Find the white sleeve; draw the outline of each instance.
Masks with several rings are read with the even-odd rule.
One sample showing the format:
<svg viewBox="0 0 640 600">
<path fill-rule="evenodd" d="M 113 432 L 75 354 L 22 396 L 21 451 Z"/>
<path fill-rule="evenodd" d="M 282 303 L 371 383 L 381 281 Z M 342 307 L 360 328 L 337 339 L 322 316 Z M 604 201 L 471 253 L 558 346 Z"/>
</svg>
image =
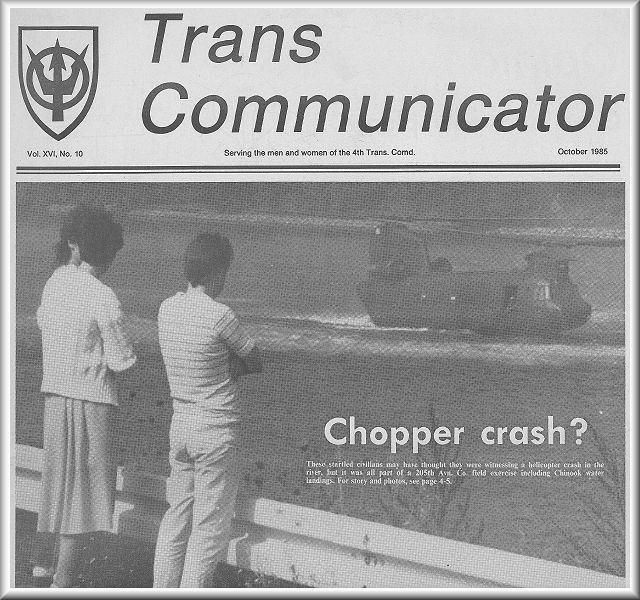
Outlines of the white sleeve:
<svg viewBox="0 0 640 600">
<path fill-rule="evenodd" d="M 48 288 L 48 281 L 43 290 L 41 297 L 41 301 L 36 313 L 38 327 L 42 330 L 43 325 L 46 321 L 46 312 L 45 305 L 47 304 Z"/>
<path fill-rule="evenodd" d="M 219 332 L 219 336 L 226 344 L 229 348 L 239 356 L 244 358 L 249 355 L 256 343 L 247 333 L 237 319 L 233 311 L 227 308 L 223 316 L 218 324 Z"/>
<path fill-rule="evenodd" d="M 106 300 L 100 315 L 98 324 L 101 334 L 103 342 L 104 358 L 107 365 L 112 371 L 123 371 L 131 367 L 136 361 L 136 356 L 134 352 L 133 347 L 126 333 L 123 322 L 124 320 L 120 304 L 115 294 L 111 293 Z"/>
</svg>

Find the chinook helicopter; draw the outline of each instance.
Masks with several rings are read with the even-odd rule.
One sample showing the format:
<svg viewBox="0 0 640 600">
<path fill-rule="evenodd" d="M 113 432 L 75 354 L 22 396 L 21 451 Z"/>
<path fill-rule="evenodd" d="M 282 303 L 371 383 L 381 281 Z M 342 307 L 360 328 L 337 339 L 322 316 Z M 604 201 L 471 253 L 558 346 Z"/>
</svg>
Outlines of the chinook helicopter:
<svg viewBox="0 0 640 600">
<path fill-rule="evenodd" d="M 592 309 L 568 274 L 571 258 L 567 246 L 591 242 L 556 243 L 539 248 L 524 256 L 524 268 L 510 271 L 454 271 L 447 258 L 430 259 L 424 235 L 410 229 L 405 223 L 392 221 L 378 225 L 372 233 L 369 248 L 370 269 L 367 278 L 356 286 L 357 295 L 366 308 L 373 323 L 381 327 L 428 328 L 440 330 L 465 329 L 485 335 L 516 334 L 547 335 L 581 326 L 589 320 Z"/>
</svg>

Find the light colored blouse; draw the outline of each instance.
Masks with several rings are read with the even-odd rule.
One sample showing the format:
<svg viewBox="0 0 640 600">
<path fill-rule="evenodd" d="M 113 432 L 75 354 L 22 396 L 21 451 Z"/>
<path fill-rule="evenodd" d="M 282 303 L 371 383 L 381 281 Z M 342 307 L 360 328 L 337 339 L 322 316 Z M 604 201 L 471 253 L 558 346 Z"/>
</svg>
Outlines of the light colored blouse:
<svg viewBox="0 0 640 600">
<path fill-rule="evenodd" d="M 112 373 L 128 369 L 136 362 L 136 356 L 123 328 L 123 316 L 119 301 L 112 290 L 93 275 L 90 264 L 82 263 L 78 266 L 70 264 L 57 268 L 46 284 L 37 313 L 37 321 L 42 333 L 43 373 L 41 392 L 95 402 L 117 405 L 119 401 Z"/>
</svg>

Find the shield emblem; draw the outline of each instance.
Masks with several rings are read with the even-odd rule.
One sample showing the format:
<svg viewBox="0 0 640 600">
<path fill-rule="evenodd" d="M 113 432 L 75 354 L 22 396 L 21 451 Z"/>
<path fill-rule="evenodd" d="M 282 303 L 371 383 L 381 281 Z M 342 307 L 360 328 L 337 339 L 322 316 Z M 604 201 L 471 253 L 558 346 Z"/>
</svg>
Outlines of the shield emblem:
<svg viewBox="0 0 640 600">
<path fill-rule="evenodd" d="M 96 92 L 98 75 L 98 28 L 77 26 L 57 27 L 26 27 L 19 27 L 18 38 L 18 63 L 20 87 L 25 104 L 34 121 L 49 135 L 59 141 L 73 131 L 82 121 L 90 109 Z"/>
</svg>

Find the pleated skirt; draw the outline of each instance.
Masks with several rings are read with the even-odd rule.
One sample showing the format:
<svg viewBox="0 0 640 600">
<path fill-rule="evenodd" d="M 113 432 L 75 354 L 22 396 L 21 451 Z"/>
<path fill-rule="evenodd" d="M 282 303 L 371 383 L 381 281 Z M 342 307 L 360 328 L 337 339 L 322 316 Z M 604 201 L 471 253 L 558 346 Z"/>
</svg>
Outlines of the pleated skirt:
<svg viewBox="0 0 640 600">
<path fill-rule="evenodd" d="M 44 456 L 41 507 L 38 520 L 38 531 L 60 533 L 69 535 L 111 530 L 115 497 L 117 466 L 113 452 L 113 424 L 116 408 L 111 405 L 51 395 L 45 397 L 44 426 Z"/>
</svg>

